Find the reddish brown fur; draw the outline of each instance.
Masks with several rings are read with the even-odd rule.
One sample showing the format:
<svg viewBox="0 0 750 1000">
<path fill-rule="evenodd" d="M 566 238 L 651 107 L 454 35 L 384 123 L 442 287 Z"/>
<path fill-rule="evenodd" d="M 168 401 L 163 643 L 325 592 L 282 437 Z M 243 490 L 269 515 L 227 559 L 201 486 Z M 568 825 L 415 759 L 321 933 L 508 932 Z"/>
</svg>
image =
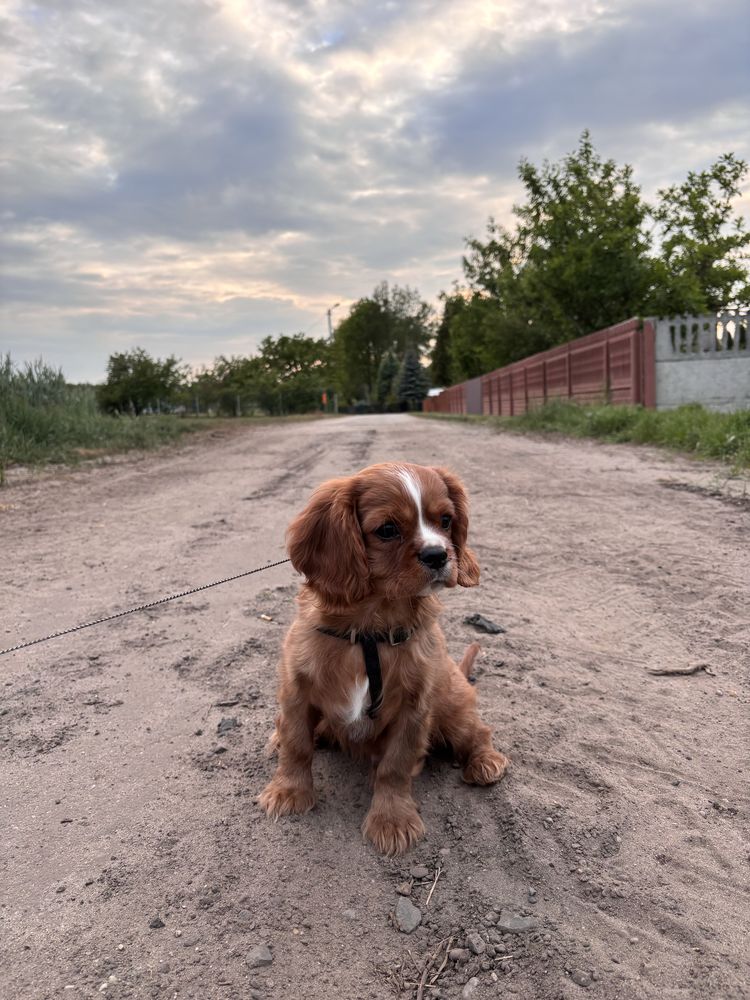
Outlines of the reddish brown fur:
<svg viewBox="0 0 750 1000">
<path fill-rule="evenodd" d="M 448 744 L 464 766 L 463 777 L 469 783 L 489 784 L 501 779 L 508 765 L 507 758 L 493 748 L 490 729 L 477 716 L 475 689 L 466 681 L 479 648 L 476 643 L 467 648 L 460 667 L 450 658 L 438 619 L 442 604 L 430 589 L 432 575 L 443 573 L 443 586 L 476 586 L 480 572 L 474 555 L 467 546 L 468 500 L 461 482 L 447 470 L 384 463 L 349 478 L 333 480 L 320 486 L 288 530 L 288 546 L 293 565 L 308 578 L 298 597 L 299 614 L 286 636 L 280 668 L 279 715 L 272 743 L 279 751 L 279 768 L 259 799 L 270 817 L 309 810 L 314 804 L 311 762 L 317 733 L 335 741 L 344 749 L 372 761 L 374 772 L 373 800 L 363 825 L 363 835 L 385 854 L 403 853 L 425 832 L 411 793 L 411 784 L 431 745 Z M 363 712 L 352 722 L 353 694 L 365 677 L 362 647 L 318 631 L 319 626 L 342 632 L 384 632 L 401 627 L 415 630 L 411 639 L 400 646 L 378 644 L 383 682 L 383 704 L 373 721 Z M 440 534 L 449 559 L 444 570 L 432 572 L 417 558 L 422 545 L 416 507 L 399 476 L 399 470 L 406 470 L 419 482 L 425 523 L 433 535 Z M 399 541 L 383 541 L 373 532 L 386 521 L 393 521 L 401 528 Z M 442 515 L 454 518 L 449 529 L 441 528 Z"/>
</svg>

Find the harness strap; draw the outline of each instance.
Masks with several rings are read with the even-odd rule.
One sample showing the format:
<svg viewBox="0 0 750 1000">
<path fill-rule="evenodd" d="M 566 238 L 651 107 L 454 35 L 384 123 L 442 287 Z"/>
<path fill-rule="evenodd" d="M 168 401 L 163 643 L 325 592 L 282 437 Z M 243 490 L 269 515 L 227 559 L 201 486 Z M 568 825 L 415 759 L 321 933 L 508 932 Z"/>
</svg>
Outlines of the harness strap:
<svg viewBox="0 0 750 1000">
<path fill-rule="evenodd" d="M 397 628 L 387 633 L 359 633 L 355 631 L 345 632 L 338 632 L 334 629 L 318 626 L 317 630 L 327 635 L 354 643 L 358 642 L 362 646 L 365 668 L 369 685 L 371 703 L 366 713 L 371 720 L 375 718 L 382 704 L 383 696 L 382 674 L 378 649 L 378 643 L 387 643 L 393 646 L 402 644 L 412 637 L 414 631 L 401 627 Z"/>
</svg>

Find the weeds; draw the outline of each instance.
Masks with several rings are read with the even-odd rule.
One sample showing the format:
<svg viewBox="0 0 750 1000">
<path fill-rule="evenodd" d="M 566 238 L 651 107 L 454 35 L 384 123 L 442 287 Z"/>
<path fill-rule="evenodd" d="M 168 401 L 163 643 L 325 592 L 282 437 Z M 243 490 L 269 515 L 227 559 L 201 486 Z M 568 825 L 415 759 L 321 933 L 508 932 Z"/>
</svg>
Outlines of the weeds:
<svg viewBox="0 0 750 1000">
<path fill-rule="evenodd" d="M 709 411 L 697 404 L 685 405 L 670 411 L 656 411 L 637 406 L 592 405 L 586 406 L 566 401 L 555 401 L 515 417 L 460 417 L 456 418 L 484 422 L 501 429 L 564 434 L 574 437 L 591 437 L 613 442 L 625 442 L 654 445 L 690 453 L 702 458 L 718 459 L 739 468 L 750 468 L 750 409 L 727 414 Z M 451 415 L 436 415 L 447 419 Z"/>
<path fill-rule="evenodd" d="M 201 420 L 184 420 L 174 416 L 151 416 L 145 417 L 111 416 L 98 411 L 93 387 L 66 385 L 62 372 L 38 361 L 18 369 L 7 355 L 0 359 L 0 486 L 4 481 L 6 468 L 16 464 L 38 464 L 48 462 L 73 462 L 103 454 L 135 448 L 151 448 L 176 439 L 204 424 Z"/>
</svg>

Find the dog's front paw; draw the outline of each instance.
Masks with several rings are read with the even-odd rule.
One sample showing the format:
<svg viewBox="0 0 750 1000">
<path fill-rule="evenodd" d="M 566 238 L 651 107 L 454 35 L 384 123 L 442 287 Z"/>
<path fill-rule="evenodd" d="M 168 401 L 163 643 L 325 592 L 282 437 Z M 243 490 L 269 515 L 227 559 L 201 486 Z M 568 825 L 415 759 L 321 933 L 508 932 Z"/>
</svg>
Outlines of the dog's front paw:
<svg viewBox="0 0 750 1000">
<path fill-rule="evenodd" d="M 305 813 L 312 809 L 315 801 L 312 787 L 292 785 L 281 779 L 274 778 L 260 795 L 258 801 L 271 819 L 276 820 L 282 816 L 294 813 Z"/>
<path fill-rule="evenodd" d="M 413 803 L 409 803 L 393 811 L 384 812 L 373 805 L 365 819 L 362 829 L 364 837 L 380 852 L 389 856 L 403 854 L 425 835 L 425 827 Z"/>
<path fill-rule="evenodd" d="M 483 785 L 492 784 L 500 780 L 505 774 L 510 763 L 509 759 L 494 749 L 480 751 L 470 757 L 463 771 L 463 780 L 470 784 Z"/>
</svg>

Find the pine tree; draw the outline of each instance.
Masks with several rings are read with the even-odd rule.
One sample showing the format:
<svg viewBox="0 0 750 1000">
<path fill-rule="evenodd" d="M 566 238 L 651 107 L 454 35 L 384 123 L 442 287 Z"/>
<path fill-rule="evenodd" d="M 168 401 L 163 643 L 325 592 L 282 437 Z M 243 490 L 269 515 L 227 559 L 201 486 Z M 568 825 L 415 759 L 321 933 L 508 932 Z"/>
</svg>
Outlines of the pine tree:
<svg viewBox="0 0 750 1000">
<path fill-rule="evenodd" d="M 418 409 L 427 394 L 429 387 L 429 379 L 426 371 L 420 363 L 418 356 L 413 350 L 408 350 L 405 355 L 398 378 L 397 387 L 397 397 L 400 405 L 409 409 Z"/>
</svg>

